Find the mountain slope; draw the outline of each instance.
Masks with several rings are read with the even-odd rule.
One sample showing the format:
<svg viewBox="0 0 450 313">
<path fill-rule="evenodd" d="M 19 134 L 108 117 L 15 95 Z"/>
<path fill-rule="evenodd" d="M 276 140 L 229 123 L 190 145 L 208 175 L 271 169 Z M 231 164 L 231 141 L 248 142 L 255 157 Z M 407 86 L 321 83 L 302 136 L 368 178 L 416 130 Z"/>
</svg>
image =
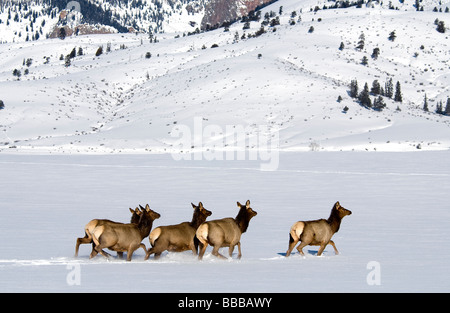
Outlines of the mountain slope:
<svg viewBox="0 0 450 313">
<path fill-rule="evenodd" d="M 0 113 L 0 145 L 3 152 L 103 153 L 116 152 L 142 153 L 155 152 L 218 151 L 243 148 L 233 136 L 233 130 L 243 130 L 247 148 L 254 147 L 263 132 L 273 137 L 272 148 L 284 150 L 377 150 L 394 151 L 450 149 L 450 117 L 434 113 L 437 103 L 446 101 L 450 94 L 448 32 L 439 34 L 434 23 L 437 18 L 450 26 L 449 13 L 408 10 L 390 10 L 380 6 L 300 12 L 305 6 L 290 0 L 284 0 L 264 8 L 261 14 L 276 12 L 281 25 L 273 27 L 265 26 L 263 34 L 253 37 L 261 28 L 261 21 L 250 22 L 250 29 L 243 30 L 244 23 L 234 23 L 227 32 L 221 29 L 182 38 L 168 33 L 158 35 L 158 43 L 149 43 L 146 35 L 119 34 L 82 36 L 33 42 L 1 45 L 0 95 L 6 106 Z M 377 80 L 383 85 L 389 78 L 401 84 L 403 103 L 384 97 L 387 107 L 381 112 L 363 107 L 348 95 L 350 81 L 356 79 L 360 88 Z M 61 57 L 80 47 L 84 54 L 71 59 L 71 65 L 66 67 Z M 100 45 L 111 47 L 111 51 L 95 58 L 95 53 Z M 190 144 L 180 144 L 183 129 L 189 129 Z M 425 93 L 430 105 L 430 112 L 423 112 L 422 107 Z M 365 38 L 364 49 L 356 49 L 362 32 Z M 30 72 L 18 78 L 12 75 L 14 69 Z M 377 60 L 371 57 L 374 48 L 381 49 Z M 397 35 L 394 41 L 387 39 L 393 30 Z M 34 60 L 29 67 L 22 62 L 29 58 Z M 294 25 L 291 16 L 294 9 L 297 13 Z M 361 64 L 363 57 L 368 57 L 368 65 Z M 343 50 L 338 49 L 341 42 L 345 45 Z M 283 15 L 277 14 L 283 5 Z"/>
</svg>

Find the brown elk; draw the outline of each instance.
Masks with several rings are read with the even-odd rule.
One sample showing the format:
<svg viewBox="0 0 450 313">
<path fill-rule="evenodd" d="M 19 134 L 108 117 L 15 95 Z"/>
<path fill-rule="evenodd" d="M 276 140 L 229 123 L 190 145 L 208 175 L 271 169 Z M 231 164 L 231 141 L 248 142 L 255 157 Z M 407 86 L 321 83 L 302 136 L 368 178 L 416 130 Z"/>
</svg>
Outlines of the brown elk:
<svg viewBox="0 0 450 313">
<path fill-rule="evenodd" d="M 91 258 L 99 253 L 106 257 L 109 257 L 102 249 L 107 248 L 114 251 L 121 252 L 127 252 L 127 261 L 131 261 L 133 252 L 139 248 L 143 248 L 147 254 L 147 250 L 145 245 L 141 243 L 144 238 L 148 236 L 151 230 L 154 220 L 159 218 L 160 214 L 150 209 L 148 203 L 144 209 L 137 225 L 132 223 L 126 224 L 105 224 L 97 227 L 92 231 L 93 240 L 95 245 L 93 253 L 91 254 Z"/>
<path fill-rule="evenodd" d="M 208 210 L 204 208 L 201 201 L 198 206 L 192 203 L 191 204 L 194 209 L 192 220 L 191 222 L 184 222 L 176 225 L 162 226 L 156 228 L 149 234 L 149 240 L 152 247 L 146 254 L 145 260 L 147 260 L 151 254 L 155 253 L 154 258 L 158 259 L 164 250 L 179 252 L 188 250 L 192 250 L 195 255 L 197 255 L 197 244 L 194 243 L 195 233 L 197 229 L 212 213 Z"/>
<path fill-rule="evenodd" d="M 109 223 L 115 224 L 119 224 L 118 222 L 110 221 L 112 220 L 102 219 L 92 219 L 85 227 L 85 237 L 81 238 L 77 238 L 75 252 L 75 257 L 79 256 L 78 255 L 79 247 L 82 244 L 86 244 L 93 243 L 92 235 L 92 231 L 96 228 L 95 227 L 103 225 Z M 142 212 L 137 208 L 133 211 L 130 207 L 129 209 L 132 214 L 131 218 L 130 223 L 138 224 Z M 122 257 L 123 252 L 118 252 L 118 257 Z M 91 248 L 94 249 L 94 243 Z"/>
<path fill-rule="evenodd" d="M 302 250 L 306 245 L 320 246 L 317 256 L 321 256 L 322 252 L 328 244 L 332 245 L 336 254 L 339 254 L 334 242 L 331 239 L 334 234 L 339 230 L 342 219 L 346 216 L 352 214 L 352 212 L 340 206 L 339 202 L 336 202 L 332 209 L 329 217 L 327 220 L 323 219 L 308 221 L 299 221 L 293 224 L 290 230 L 289 247 L 286 253 L 286 257 L 288 257 L 295 246 L 300 240 L 301 242 L 297 249 L 301 255 L 305 255 Z"/>
<path fill-rule="evenodd" d="M 241 205 L 238 201 L 237 205 L 240 209 L 236 217 L 237 218 L 227 218 L 205 222 L 197 228 L 196 236 L 200 242 L 199 247 L 200 245 L 199 259 L 202 259 L 208 244 L 214 247 L 213 248 L 212 254 L 217 257 L 226 258 L 218 252 L 221 247 L 229 247 L 229 254 L 231 258 L 235 246 L 237 245 L 239 253 L 238 258 L 242 257 L 240 240 L 241 236 L 247 230 L 251 218 L 257 215 L 257 212 L 252 210 L 250 206 L 250 201 L 248 200 L 245 205 Z"/>
</svg>

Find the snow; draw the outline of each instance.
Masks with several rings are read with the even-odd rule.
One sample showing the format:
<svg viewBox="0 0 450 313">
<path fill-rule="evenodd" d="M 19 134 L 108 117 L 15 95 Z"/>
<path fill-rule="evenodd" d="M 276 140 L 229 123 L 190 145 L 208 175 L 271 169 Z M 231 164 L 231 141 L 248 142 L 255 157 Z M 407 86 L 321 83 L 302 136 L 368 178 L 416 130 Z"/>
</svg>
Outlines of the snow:
<svg viewBox="0 0 450 313">
<path fill-rule="evenodd" d="M 257 38 L 234 40 L 236 32 L 243 34 L 241 23 L 207 33 L 177 38 L 175 33 L 156 34 L 159 42 L 150 44 L 146 34 L 120 34 L 96 35 L 0 44 L 0 96 L 6 107 L 0 111 L 0 231 L 3 236 L 0 246 L 0 291 L 63 292 L 316 292 L 448 292 L 448 211 L 450 127 L 449 117 L 433 113 L 436 104 L 449 98 L 448 34 L 438 34 L 433 21 L 438 18 L 450 26 L 449 14 L 408 10 L 393 11 L 378 6 L 309 12 L 310 1 L 300 4 L 290 0 L 283 0 L 265 8 L 263 12 L 285 6 L 280 26 Z M 190 252 L 164 254 L 161 259 L 144 261 L 144 252 L 138 249 L 131 262 L 99 256 L 89 260 L 90 245 L 81 245 L 79 257 L 73 258 L 76 238 L 84 236 L 84 225 L 94 217 L 129 222 L 129 208 L 148 204 L 162 216 L 152 226 L 175 224 L 192 219 L 192 203 L 202 202 L 213 214 L 210 219 L 236 216 L 236 202 L 249 200 L 258 213 L 242 238 L 242 259 L 217 260 L 208 253 L 200 263 Z M 354 213 L 343 220 L 340 230 L 333 238 L 340 252 L 339 256 L 328 246 L 322 257 L 316 257 L 317 247 L 307 247 L 305 258 L 296 253 L 285 259 L 289 230 L 294 221 L 327 218 L 335 201 Z M 348 96 L 350 80 L 357 79 L 360 87 L 377 79 L 383 84 L 389 78 L 402 83 L 403 104 L 385 98 L 387 108 L 380 113 L 362 107 Z M 85 55 L 75 57 L 67 68 L 59 55 L 67 55 L 75 47 L 82 47 Z M 288 26 L 291 11 L 304 8 L 301 22 Z M 95 50 L 110 43 L 112 51 L 95 58 Z M 365 49 L 358 52 L 355 48 L 362 31 L 365 35 Z M 34 59 L 27 76 L 22 61 L 30 57 Z M 430 112 L 421 110 L 425 92 L 429 100 Z M 377 61 L 369 57 L 376 46 L 382 51 Z M 252 22 L 246 36 L 258 30 L 261 24 Z M 392 43 L 386 37 L 395 29 L 398 38 Z M 16 67 L 23 73 L 19 80 L 11 74 Z M 367 67 L 360 64 L 363 56 L 370 58 Z M 374 274 L 381 284 L 370 285 Z M 176 131 L 189 129 L 187 138 Z M 379 265 L 379 275 L 373 273 L 373 265 Z M 343 51 L 337 50 L 342 41 L 346 45 Z M 193 139 L 183 145 L 182 138 Z"/>
<path fill-rule="evenodd" d="M 278 171 L 260 171 L 258 161 L 176 161 L 169 155 L 56 156 L 4 155 L 0 161 L 2 175 L 1 200 L 2 257 L 0 261 L 0 289 L 4 292 L 28 291 L 33 292 L 136 292 L 390 292 L 445 292 L 449 290 L 448 275 L 447 222 L 450 215 L 447 204 L 450 170 L 448 163 L 448 151 L 437 152 L 401 153 L 324 152 L 282 153 Z M 190 251 L 179 253 L 164 253 L 160 259 L 144 261 L 144 250 L 137 250 L 131 262 L 99 256 L 89 260 L 91 245 L 81 245 L 78 259 L 73 257 L 76 238 L 84 236 L 84 225 L 93 218 L 105 218 L 126 222 L 130 217 L 128 208 L 146 204 L 162 215 L 153 226 L 174 224 L 191 219 L 192 208 L 190 204 L 201 202 L 213 213 L 210 219 L 234 216 L 237 212 L 236 200 L 242 202 L 248 199 L 257 214 L 242 237 L 242 260 L 236 260 L 237 250 L 232 259 L 220 260 L 213 257 L 209 247 L 203 261 L 198 261 Z M 344 218 L 338 233 L 333 238 L 341 254 L 335 255 L 331 246 L 327 247 L 322 257 L 316 257 L 318 247 L 305 247 L 306 256 L 302 257 L 296 252 L 285 259 L 290 226 L 297 221 L 328 217 L 331 208 L 336 201 L 354 213 Z M 372 260 L 380 264 L 380 285 L 369 285 L 367 281 L 370 271 L 367 267 Z M 80 267 L 80 285 L 70 285 L 67 280 L 75 265 Z M 147 237 L 143 242 L 149 246 Z"/>
</svg>

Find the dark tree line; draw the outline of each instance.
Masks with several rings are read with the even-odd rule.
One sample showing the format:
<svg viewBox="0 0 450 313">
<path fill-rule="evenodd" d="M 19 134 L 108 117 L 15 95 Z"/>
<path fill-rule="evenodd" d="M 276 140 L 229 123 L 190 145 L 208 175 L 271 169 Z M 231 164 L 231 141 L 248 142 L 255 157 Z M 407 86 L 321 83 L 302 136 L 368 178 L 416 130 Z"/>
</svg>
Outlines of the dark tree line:
<svg viewBox="0 0 450 313">
<path fill-rule="evenodd" d="M 397 102 L 403 102 L 400 82 L 397 82 L 395 86 L 395 94 L 392 78 L 385 82 L 384 89 L 378 80 L 374 80 L 370 89 L 367 81 L 361 91 L 359 89 L 358 83 L 356 79 L 351 81 L 350 86 L 349 94 L 351 98 L 357 99 L 362 106 L 376 110 L 380 111 L 384 109 L 386 105 L 383 97 L 392 98 Z M 371 96 L 374 96 L 374 100 L 372 102 Z"/>
</svg>

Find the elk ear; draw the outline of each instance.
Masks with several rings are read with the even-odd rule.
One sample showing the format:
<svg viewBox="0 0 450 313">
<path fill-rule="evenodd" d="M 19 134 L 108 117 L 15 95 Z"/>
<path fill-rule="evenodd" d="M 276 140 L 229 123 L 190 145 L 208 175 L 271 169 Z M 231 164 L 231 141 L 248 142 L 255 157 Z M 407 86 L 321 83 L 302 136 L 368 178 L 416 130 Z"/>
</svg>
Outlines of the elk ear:
<svg viewBox="0 0 450 313">
<path fill-rule="evenodd" d="M 239 202 L 238 200 L 237 205 L 239 208 L 242 206 Z"/>
<path fill-rule="evenodd" d="M 192 207 L 195 209 L 196 208 L 195 204 L 191 203 Z"/>
<path fill-rule="evenodd" d="M 145 210 L 144 207 L 143 208 L 140 204 L 139 206 L 141 210 Z"/>
<path fill-rule="evenodd" d="M 129 209 L 132 214 L 136 212 L 130 208 Z"/>
<path fill-rule="evenodd" d="M 201 208 L 203 208 L 203 206 L 202 201 L 201 203 L 200 201 L 198 206 Z"/>
<path fill-rule="evenodd" d="M 148 204 L 147 203 L 145 209 L 148 213 L 150 210 L 150 208 Z"/>
<path fill-rule="evenodd" d="M 249 207 L 250 209 L 250 200 L 247 200 L 246 205 L 247 210 Z"/>
<path fill-rule="evenodd" d="M 339 209 L 340 208 L 340 204 L 341 203 L 337 202 L 335 204 L 335 209 Z"/>
</svg>

